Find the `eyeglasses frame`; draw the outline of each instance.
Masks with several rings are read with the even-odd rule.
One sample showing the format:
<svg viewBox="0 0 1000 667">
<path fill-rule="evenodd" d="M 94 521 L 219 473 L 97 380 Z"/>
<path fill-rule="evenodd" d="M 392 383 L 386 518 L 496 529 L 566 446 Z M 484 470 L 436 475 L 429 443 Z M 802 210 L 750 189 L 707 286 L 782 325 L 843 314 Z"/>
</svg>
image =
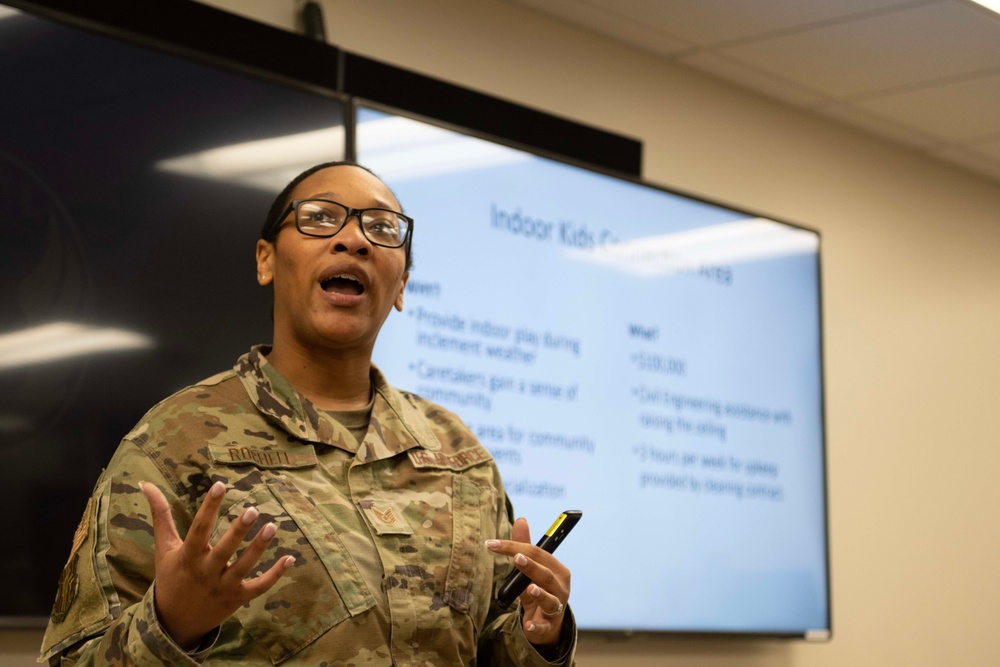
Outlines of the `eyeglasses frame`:
<svg viewBox="0 0 1000 667">
<path fill-rule="evenodd" d="M 294 211 L 295 214 L 293 218 L 296 229 L 302 235 L 317 238 L 332 238 L 342 231 L 347 226 L 348 220 L 352 217 L 356 218 L 362 234 L 366 240 L 376 246 L 394 249 L 404 247 L 408 247 L 412 237 L 414 222 L 413 218 L 392 209 L 381 207 L 354 208 L 343 204 L 334 200 L 314 197 L 291 200 L 281 214 L 274 220 L 274 230 L 280 229 L 282 223 L 288 215 Z M 333 233 L 328 235 L 312 233 L 304 231 L 300 228 L 298 207 L 302 202 L 316 201 L 330 203 L 339 206 L 347 211 L 343 225 Z M 407 229 L 404 237 L 399 245 L 387 245 L 369 238 L 361 222 L 362 216 L 367 211 L 386 211 L 407 220 Z"/>
</svg>

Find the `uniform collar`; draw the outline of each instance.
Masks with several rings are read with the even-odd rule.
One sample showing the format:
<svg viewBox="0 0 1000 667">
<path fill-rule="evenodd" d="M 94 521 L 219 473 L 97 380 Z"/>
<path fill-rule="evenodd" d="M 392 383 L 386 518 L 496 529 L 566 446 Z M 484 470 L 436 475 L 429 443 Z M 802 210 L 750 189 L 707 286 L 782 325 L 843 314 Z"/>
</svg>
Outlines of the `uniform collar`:
<svg viewBox="0 0 1000 667">
<path fill-rule="evenodd" d="M 250 399 L 258 410 L 269 417 L 291 436 L 299 440 L 336 447 L 355 454 L 358 461 L 367 462 L 388 458 L 415 447 L 436 451 L 440 449 L 440 444 L 429 429 L 425 416 L 410 399 L 409 395 L 390 386 L 378 368 L 372 365 L 371 378 L 374 389 L 374 404 L 367 434 L 359 447 L 346 428 L 325 412 L 317 409 L 309 400 L 298 392 L 265 358 L 271 346 L 258 345 L 239 358 L 234 368 Z"/>
</svg>

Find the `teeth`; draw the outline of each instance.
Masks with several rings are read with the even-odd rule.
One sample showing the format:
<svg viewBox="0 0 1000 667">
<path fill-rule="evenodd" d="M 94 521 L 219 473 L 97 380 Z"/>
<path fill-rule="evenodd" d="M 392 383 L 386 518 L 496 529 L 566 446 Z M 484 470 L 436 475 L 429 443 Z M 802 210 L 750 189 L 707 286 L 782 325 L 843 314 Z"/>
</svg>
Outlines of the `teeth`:
<svg viewBox="0 0 1000 667">
<path fill-rule="evenodd" d="M 361 281 L 353 274 L 348 274 L 340 274 L 327 277 L 321 282 L 326 282 L 335 278 L 351 280 L 357 282 Z"/>
</svg>

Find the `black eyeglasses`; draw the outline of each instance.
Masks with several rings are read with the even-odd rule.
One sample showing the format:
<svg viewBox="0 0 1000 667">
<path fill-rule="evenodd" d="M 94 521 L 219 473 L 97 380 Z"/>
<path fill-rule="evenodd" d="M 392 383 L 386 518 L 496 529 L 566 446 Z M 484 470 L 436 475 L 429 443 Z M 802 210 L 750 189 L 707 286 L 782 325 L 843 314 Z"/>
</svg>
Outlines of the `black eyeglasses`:
<svg viewBox="0 0 1000 667">
<path fill-rule="evenodd" d="M 406 243 L 412 231 L 413 219 L 403 214 L 390 209 L 378 208 L 355 209 L 331 200 L 319 199 L 300 199 L 291 201 L 284 211 L 274 222 L 277 227 L 293 209 L 297 231 L 305 235 L 316 237 L 332 237 L 342 230 L 350 217 L 356 216 L 365 239 L 376 245 L 391 248 L 398 248 Z"/>
</svg>

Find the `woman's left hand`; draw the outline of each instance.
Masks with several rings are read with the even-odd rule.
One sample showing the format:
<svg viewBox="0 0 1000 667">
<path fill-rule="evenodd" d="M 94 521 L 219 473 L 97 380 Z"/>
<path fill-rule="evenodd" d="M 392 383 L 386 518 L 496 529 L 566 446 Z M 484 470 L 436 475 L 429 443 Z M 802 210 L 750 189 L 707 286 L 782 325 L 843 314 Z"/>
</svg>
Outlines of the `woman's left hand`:
<svg viewBox="0 0 1000 667">
<path fill-rule="evenodd" d="M 486 543 L 491 551 L 512 556 L 515 567 L 533 581 L 520 596 L 523 612 L 523 628 L 530 642 L 541 647 L 551 647 L 559 642 L 566 608 L 569 599 L 571 573 L 555 556 L 534 545 L 531 540 L 527 519 L 519 518 L 513 523 L 511 540 L 491 540 Z"/>
</svg>

